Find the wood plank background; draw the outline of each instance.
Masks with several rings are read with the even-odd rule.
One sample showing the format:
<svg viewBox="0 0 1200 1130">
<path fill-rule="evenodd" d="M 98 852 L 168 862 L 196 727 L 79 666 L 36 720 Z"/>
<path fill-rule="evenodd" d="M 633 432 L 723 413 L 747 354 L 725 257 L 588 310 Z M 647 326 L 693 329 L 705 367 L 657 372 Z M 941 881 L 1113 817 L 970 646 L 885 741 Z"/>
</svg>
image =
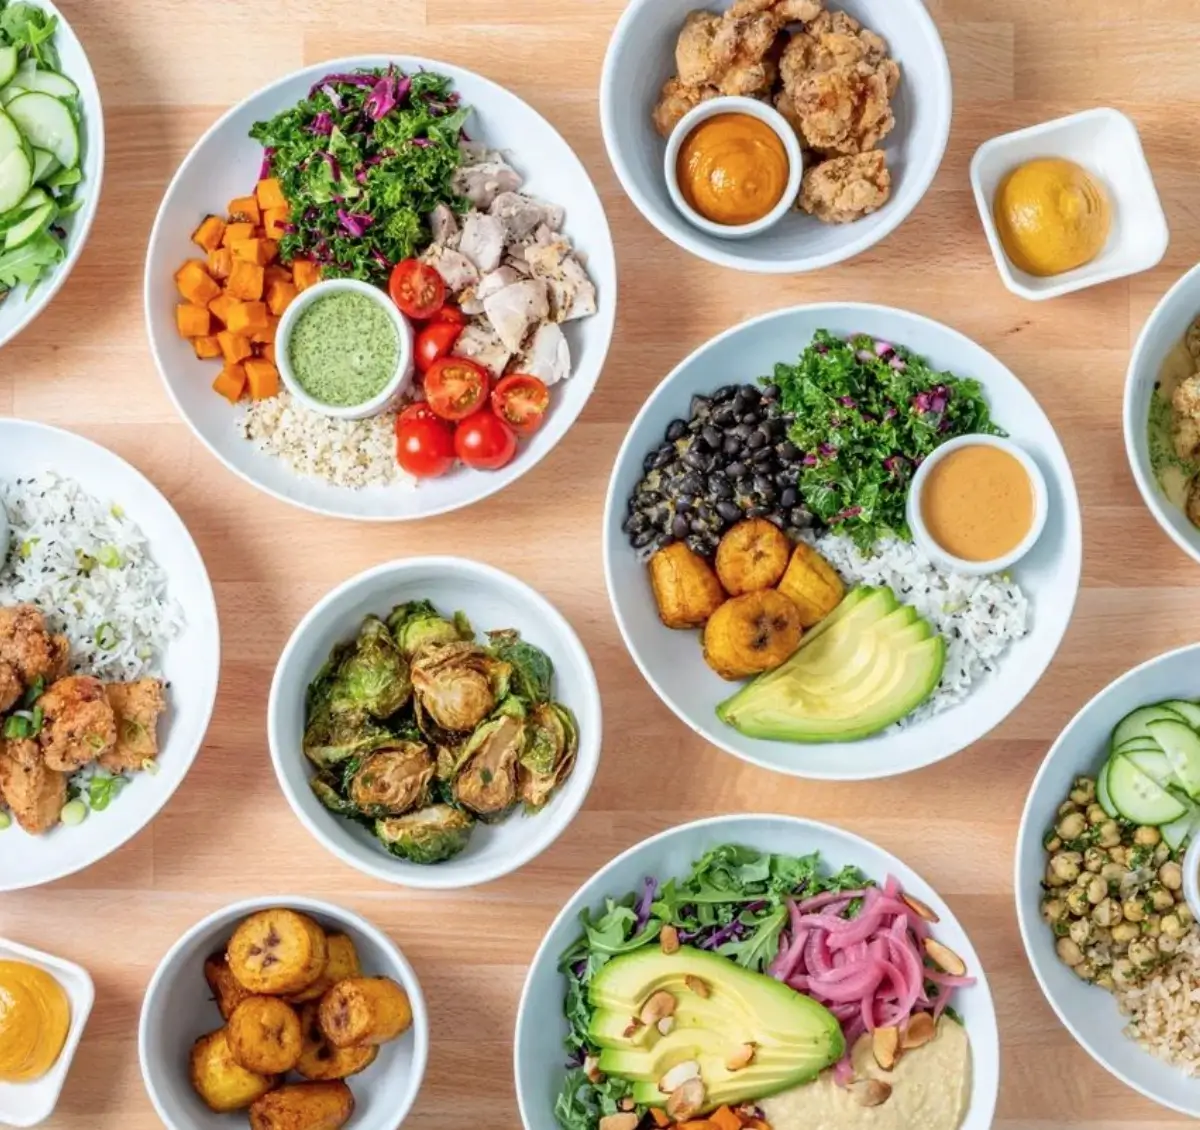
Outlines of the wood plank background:
<svg viewBox="0 0 1200 1130">
<path fill-rule="evenodd" d="M 106 106 L 109 153 L 104 196 L 89 247 L 54 305 L 0 356 L 0 411 L 75 429 L 112 448 L 152 477 L 182 514 L 208 560 L 220 608 L 226 661 L 213 726 L 192 774 L 159 819 L 115 856 L 70 881 L 0 900 L 0 933 L 83 962 L 97 978 L 98 1004 L 53 1126 L 65 1130 L 149 1130 L 159 1124 L 141 1085 L 135 1047 L 140 998 L 157 962 L 181 931 L 236 897 L 288 889 L 343 900 L 390 931 L 414 962 L 431 1003 L 434 1051 L 411 1130 L 520 1127 L 511 1085 L 511 1031 L 525 967 L 558 907 L 595 867 L 642 837 L 692 817 L 738 811 L 782 811 L 835 821 L 898 853 L 939 887 L 969 929 L 997 992 L 1004 1050 L 999 1130 L 1145 1130 L 1184 1123 L 1109 1078 L 1070 1040 L 1040 996 L 1020 948 L 1010 882 L 1016 825 L 1030 779 L 1052 739 L 1085 699 L 1135 662 L 1197 638 L 1196 568 L 1157 528 L 1138 497 L 1123 455 L 1120 405 L 1129 348 L 1155 301 L 1200 255 L 1195 171 L 1200 167 L 1200 79 L 1191 50 L 1200 20 L 1195 0 L 930 0 L 954 70 L 956 117 L 938 180 L 914 215 L 884 243 L 846 266 L 790 279 L 744 277 L 695 261 L 657 236 L 620 191 L 601 144 L 596 99 L 602 57 L 623 0 L 207 0 L 59 0 L 90 53 Z M 1084 588 L 1059 658 L 1023 708 L 986 740 L 937 768 L 876 786 L 803 784 L 742 765 L 688 734 L 645 685 L 622 648 L 602 584 L 599 519 L 608 472 L 628 421 L 663 374 L 704 339 L 754 313 L 831 298 L 897 303 L 946 321 L 990 349 L 1031 387 L 1059 429 L 1076 473 L 1085 512 Z M 475 69 L 508 86 L 547 115 L 577 150 L 599 186 L 617 239 L 621 279 L 619 327 L 602 384 L 569 440 L 518 485 L 467 513 L 416 525 L 372 529 L 308 516 L 257 494 L 213 462 L 173 413 L 155 372 L 142 329 L 140 279 L 150 224 L 169 176 L 201 132 L 231 104 L 290 70 L 325 58 L 366 51 L 423 54 Z M 521 874 L 457 899 L 409 893 L 358 877 L 317 846 L 294 819 L 270 771 L 265 734 L 266 691 L 280 646 L 311 603 L 345 576 L 393 557 L 431 552 L 471 554 L 524 577 L 557 604 L 580 631 L 598 672 L 606 705 L 604 760 L 587 808 L 554 848 Z M 1009 295 L 992 266 L 966 174 L 974 148 L 993 134 L 1095 105 L 1117 105 L 1137 121 L 1174 234 L 1165 262 L 1152 273 L 1039 306 Z"/>
</svg>

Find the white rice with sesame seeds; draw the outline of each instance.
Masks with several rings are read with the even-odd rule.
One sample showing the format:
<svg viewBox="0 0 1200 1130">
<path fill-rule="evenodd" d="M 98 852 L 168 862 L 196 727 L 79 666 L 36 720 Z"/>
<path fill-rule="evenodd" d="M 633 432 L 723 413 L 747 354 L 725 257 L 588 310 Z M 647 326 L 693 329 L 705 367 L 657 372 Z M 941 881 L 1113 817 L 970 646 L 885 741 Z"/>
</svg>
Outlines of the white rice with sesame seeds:
<svg viewBox="0 0 1200 1130">
<path fill-rule="evenodd" d="M 1114 993 L 1122 1013 L 1130 1019 L 1124 1032 L 1145 1050 L 1194 1076 L 1200 1075 L 1200 933 L 1194 928 L 1182 938 L 1174 958 L 1139 985 L 1126 987 L 1116 986 Z"/>
<path fill-rule="evenodd" d="M 968 576 L 946 573 L 938 569 L 911 543 L 894 538 L 880 540 L 866 555 L 844 534 L 827 533 L 814 539 L 815 547 L 839 573 L 848 585 L 887 586 L 900 601 L 915 608 L 946 641 L 946 657 L 942 681 L 929 699 L 897 725 L 908 727 L 964 700 L 976 683 L 991 673 L 1009 646 L 1029 633 L 1031 611 L 1028 599 L 1014 580 L 1002 575 Z"/>
<path fill-rule="evenodd" d="M 395 455 L 395 415 L 388 413 L 361 420 L 334 419 L 312 411 L 295 402 L 288 392 L 280 392 L 277 396 L 252 403 L 236 424 L 243 437 L 254 442 L 265 453 L 281 458 L 298 474 L 322 479 L 336 486 L 359 488 L 374 486 L 396 486 L 411 489 L 417 481 L 398 466 Z"/>
</svg>

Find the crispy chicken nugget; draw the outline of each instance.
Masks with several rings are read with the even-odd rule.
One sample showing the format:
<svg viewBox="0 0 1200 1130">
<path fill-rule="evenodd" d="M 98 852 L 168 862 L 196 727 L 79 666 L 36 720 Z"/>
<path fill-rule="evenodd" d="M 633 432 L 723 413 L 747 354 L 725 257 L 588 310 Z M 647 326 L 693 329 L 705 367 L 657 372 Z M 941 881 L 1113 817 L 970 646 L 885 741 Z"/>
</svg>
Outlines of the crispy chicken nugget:
<svg viewBox="0 0 1200 1130">
<path fill-rule="evenodd" d="M 799 645 L 803 632 L 798 609 L 789 598 L 774 590 L 769 589 L 731 598 L 709 619 L 704 631 L 704 658 L 711 668 L 724 679 L 737 680 L 775 668 L 789 658 Z"/>
<path fill-rule="evenodd" d="M 666 627 L 678 629 L 695 628 L 703 625 L 725 600 L 725 594 L 717 577 L 708 563 L 683 542 L 676 542 L 657 551 L 649 560 L 650 579 L 660 618 Z"/>
</svg>

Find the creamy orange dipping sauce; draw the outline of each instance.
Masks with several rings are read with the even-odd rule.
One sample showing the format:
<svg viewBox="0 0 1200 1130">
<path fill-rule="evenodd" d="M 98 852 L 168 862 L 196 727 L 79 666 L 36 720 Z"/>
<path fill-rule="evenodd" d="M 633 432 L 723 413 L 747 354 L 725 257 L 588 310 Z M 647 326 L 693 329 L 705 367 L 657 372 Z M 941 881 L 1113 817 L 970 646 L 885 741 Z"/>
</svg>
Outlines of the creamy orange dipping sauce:
<svg viewBox="0 0 1200 1130">
<path fill-rule="evenodd" d="M 685 139 L 678 156 L 677 171 L 678 182 L 684 199 L 699 214 L 712 222 L 732 227 L 752 223 L 765 217 L 778 205 L 786 190 L 790 171 L 789 157 L 781 139 L 766 122 L 744 113 L 725 113 L 716 115 L 698 124 Z"/>
<path fill-rule="evenodd" d="M 34 1081 L 47 1074 L 61 1055 L 70 1028 L 70 1005 L 65 991 L 55 978 L 40 968 L 19 961 L 0 961 L 0 1082 L 23 1083 Z"/>
<path fill-rule="evenodd" d="M 1028 534 L 1034 522 L 1035 506 L 1034 488 L 1029 475 L 1020 461 L 1008 452 L 986 444 L 969 444 L 950 452 L 933 467 L 923 485 L 920 501 L 921 513 L 930 537 L 948 553 L 964 561 L 983 562 L 998 559 L 1016 549 Z"/>
</svg>

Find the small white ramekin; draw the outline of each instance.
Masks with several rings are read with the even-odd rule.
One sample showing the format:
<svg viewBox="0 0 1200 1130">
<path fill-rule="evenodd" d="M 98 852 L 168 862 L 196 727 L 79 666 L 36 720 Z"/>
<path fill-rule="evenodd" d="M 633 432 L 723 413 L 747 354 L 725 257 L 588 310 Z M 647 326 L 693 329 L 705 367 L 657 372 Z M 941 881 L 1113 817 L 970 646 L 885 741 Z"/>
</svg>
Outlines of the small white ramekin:
<svg viewBox="0 0 1200 1130">
<path fill-rule="evenodd" d="M 1183 875 L 1183 889 L 1187 905 L 1196 919 L 1200 922 L 1200 834 L 1193 834 L 1181 864 Z"/>
<path fill-rule="evenodd" d="M 413 334 L 410 324 L 386 293 L 371 285 L 354 279 L 333 279 L 320 282 L 300 293 L 283 314 L 277 330 L 276 364 L 284 384 L 295 399 L 312 411 L 335 419 L 356 420 L 378 415 L 388 409 L 407 389 L 411 381 L 413 365 Z M 359 405 L 337 406 L 327 404 L 313 397 L 300 386 L 291 365 L 289 345 L 291 336 L 299 318 L 314 302 L 334 294 L 347 292 L 361 294 L 378 304 L 388 315 L 397 333 L 398 355 L 396 372 L 382 391 L 375 397 Z"/>
<path fill-rule="evenodd" d="M 1044 475 L 1034 460 L 1025 450 L 1006 438 L 983 434 L 969 434 L 949 441 L 937 448 L 921 464 L 911 482 L 907 502 L 906 515 L 916 546 L 938 566 L 951 572 L 968 575 L 982 575 L 1001 571 L 1014 565 L 1032 549 L 1045 527 L 1049 510 L 1048 489 Z M 981 562 L 964 560 L 949 553 L 932 537 L 925 523 L 920 504 L 922 491 L 933 468 L 951 453 L 967 446 L 990 446 L 1006 452 L 1018 460 L 1028 475 L 1034 496 L 1034 517 L 1027 535 L 1011 552 L 997 559 Z"/>
<path fill-rule="evenodd" d="M 671 200 L 682 215 L 697 228 L 713 236 L 732 239 L 746 238 L 759 234 L 775 225 L 795 206 L 800 191 L 803 168 L 803 157 L 796 133 L 782 115 L 767 104 L 751 98 L 730 96 L 712 99 L 695 107 L 681 119 L 669 137 L 664 156 L 664 173 Z M 699 124 L 716 116 L 727 113 L 745 114 L 765 122 L 779 138 L 784 146 L 789 161 L 789 178 L 783 194 L 771 212 L 754 222 L 741 225 L 726 225 L 709 220 L 690 206 L 685 198 L 678 181 L 678 157 L 684 142 Z"/>
</svg>

